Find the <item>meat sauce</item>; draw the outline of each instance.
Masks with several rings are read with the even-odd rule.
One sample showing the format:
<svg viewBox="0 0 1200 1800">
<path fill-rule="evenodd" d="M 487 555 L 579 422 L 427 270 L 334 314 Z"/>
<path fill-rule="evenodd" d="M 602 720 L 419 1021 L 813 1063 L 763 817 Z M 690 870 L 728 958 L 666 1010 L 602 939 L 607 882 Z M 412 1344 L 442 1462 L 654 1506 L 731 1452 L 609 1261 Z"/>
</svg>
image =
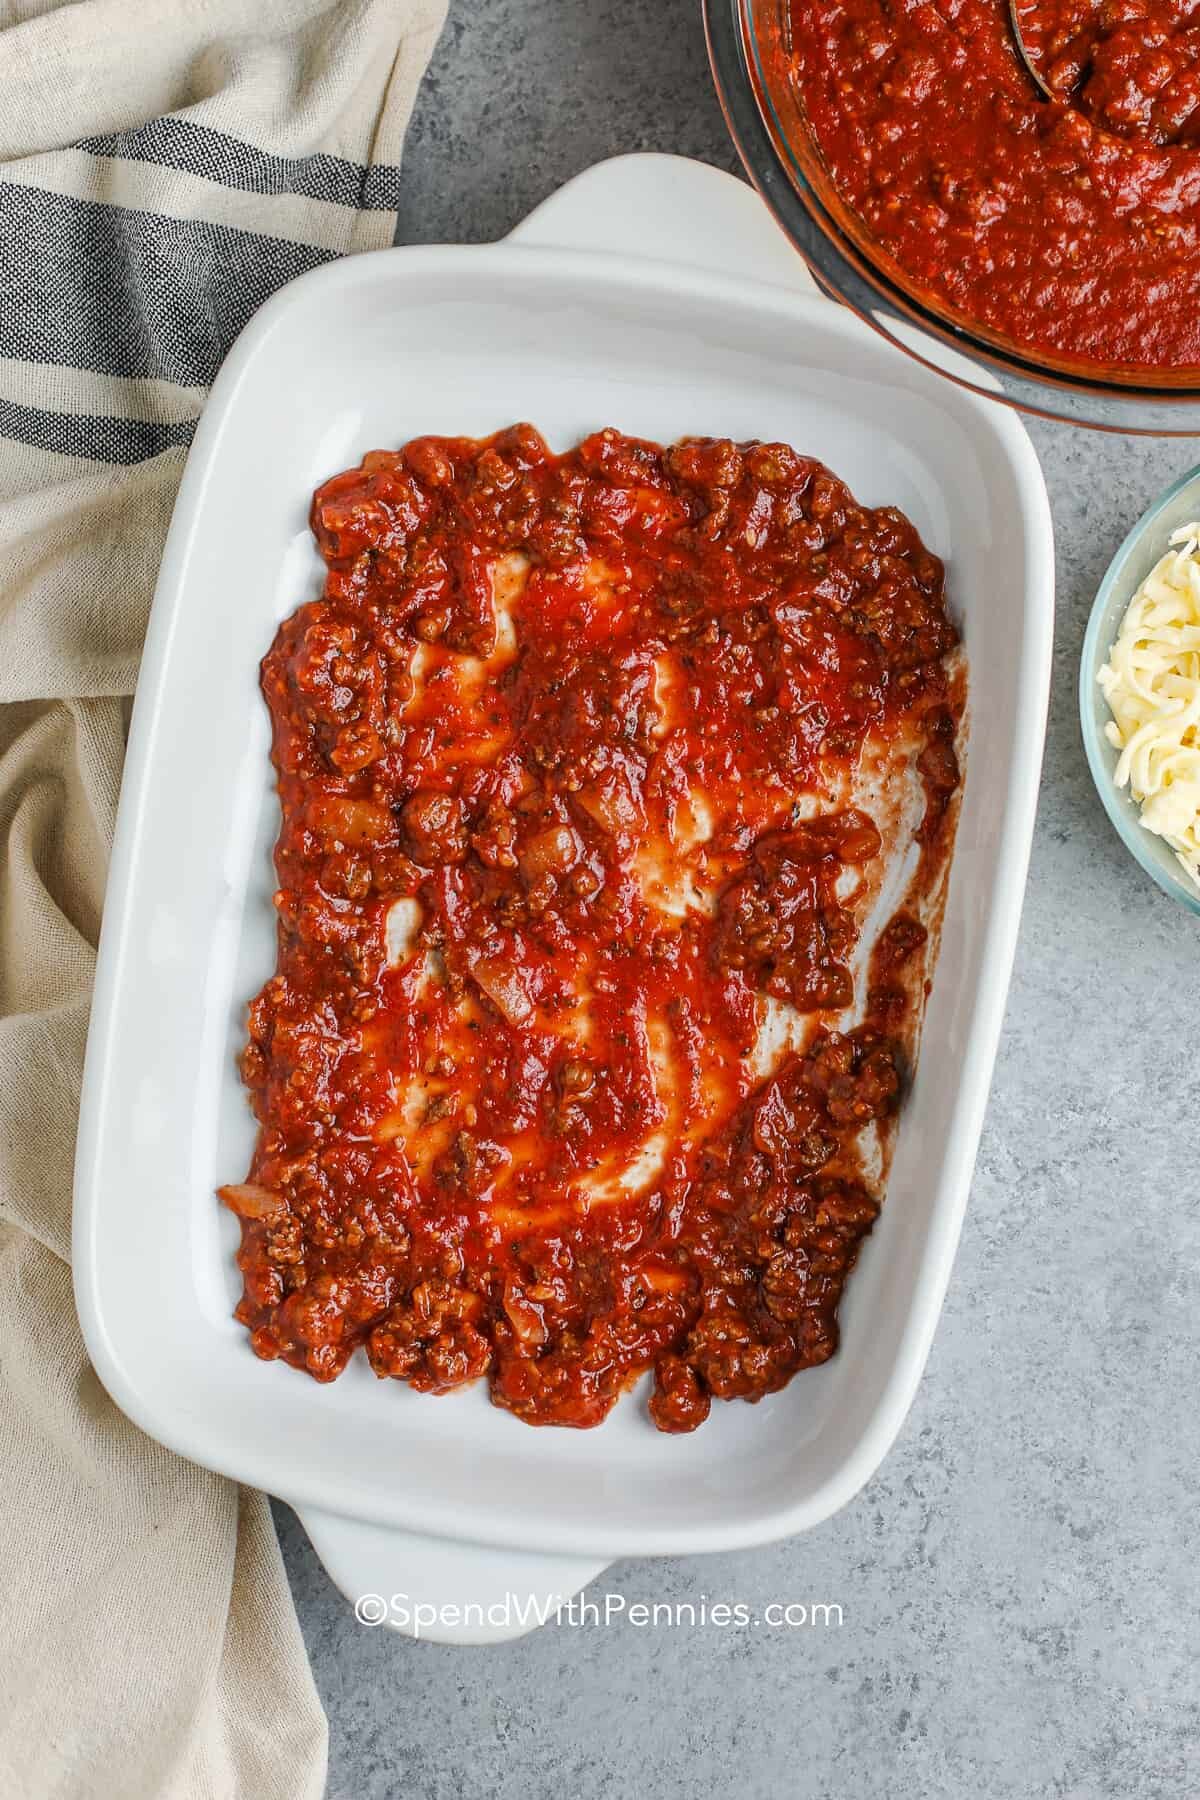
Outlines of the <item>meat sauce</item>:
<svg viewBox="0 0 1200 1800">
<path fill-rule="evenodd" d="M 1016 0 L 1022 36 L 1033 64 L 1056 95 L 1071 102 L 1102 128 L 1116 135 L 1157 145 L 1177 143 L 1196 144 L 1200 137 L 1200 9 L 1190 0 Z"/>
<path fill-rule="evenodd" d="M 1022 31 L 1036 65 L 1060 98 L 1044 99 L 1018 56 L 1006 0 L 779 0 L 784 25 L 772 41 L 773 77 L 798 94 L 819 154 L 838 193 L 916 294 L 1015 344 L 1051 354 L 1067 371 L 1085 363 L 1098 372 L 1190 371 L 1200 368 L 1200 0 L 1021 0 Z"/>
<path fill-rule="evenodd" d="M 755 1400 L 834 1353 L 843 1283 L 880 1207 L 884 1144 L 904 1089 L 928 973 L 930 906 L 944 880 L 953 834 L 963 688 L 940 564 L 897 510 L 863 508 L 823 465 L 780 444 L 687 440 L 667 449 L 604 430 L 559 457 L 525 424 L 485 441 L 421 438 L 332 479 L 314 495 L 311 526 L 328 569 L 323 593 L 285 621 L 262 667 L 280 801 L 277 970 L 252 1005 L 242 1069 L 261 1128 L 249 1178 L 221 1191 L 242 1222 L 240 1319 L 257 1354 L 331 1381 L 361 1346 L 375 1373 L 438 1394 L 486 1376 L 494 1402 L 532 1424 L 595 1425 L 640 1372 L 654 1369 L 650 1416 L 662 1431 L 693 1430 L 717 1397 Z M 889 859 L 917 838 L 916 871 L 868 958 L 859 935 Z M 863 809 L 855 788 L 868 768 L 912 785 L 919 799 L 909 826 Z"/>
</svg>

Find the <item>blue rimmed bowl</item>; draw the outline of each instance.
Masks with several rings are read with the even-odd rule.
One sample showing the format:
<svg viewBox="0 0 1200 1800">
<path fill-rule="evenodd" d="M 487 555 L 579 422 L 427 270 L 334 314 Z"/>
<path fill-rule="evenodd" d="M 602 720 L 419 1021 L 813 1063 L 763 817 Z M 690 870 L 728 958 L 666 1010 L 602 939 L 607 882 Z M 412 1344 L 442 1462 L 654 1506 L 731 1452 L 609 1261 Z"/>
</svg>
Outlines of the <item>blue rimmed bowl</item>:
<svg viewBox="0 0 1200 1800">
<path fill-rule="evenodd" d="M 1105 810 L 1129 852 L 1160 888 L 1192 913 L 1200 916 L 1200 891 L 1189 881 L 1168 844 L 1141 824 L 1139 807 L 1128 788 L 1118 788 L 1114 777 L 1120 753 L 1108 742 L 1104 731 L 1112 716 L 1097 677 L 1119 632 L 1124 613 L 1138 587 L 1167 549 L 1172 532 L 1200 517 L 1200 465 L 1179 478 L 1145 512 L 1130 531 L 1111 562 L 1093 604 L 1082 651 L 1080 677 L 1080 712 L 1082 733 L 1090 770 Z"/>
</svg>

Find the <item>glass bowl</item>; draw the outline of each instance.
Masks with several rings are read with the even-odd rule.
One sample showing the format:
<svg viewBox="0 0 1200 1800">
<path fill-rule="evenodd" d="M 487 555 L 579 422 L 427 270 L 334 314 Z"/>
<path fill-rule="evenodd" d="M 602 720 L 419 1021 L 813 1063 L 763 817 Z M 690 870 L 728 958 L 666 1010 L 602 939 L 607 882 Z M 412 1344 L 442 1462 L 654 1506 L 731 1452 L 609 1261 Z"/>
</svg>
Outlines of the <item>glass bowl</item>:
<svg viewBox="0 0 1200 1800">
<path fill-rule="evenodd" d="M 1036 415 L 1094 428 L 1163 436 L 1200 434 L 1200 382 L 1164 377 L 1162 385 L 1138 386 L 1060 369 L 939 313 L 904 287 L 902 271 L 886 269 L 863 228 L 837 199 L 806 129 L 799 97 L 771 77 L 767 45 L 779 35 L 788 0 L 702 0 L 710 58 L 726 121 L 747 173 L 826 293 L 847 305 L 907 353 L 963 385 Z"/>
<path fill-rule="evenodd" d="M 1096 678 L 1119 631 L 1124 612 L 1137 588 L 1167 549 L 1172 532 L 1200 517 L 1200 467 L 1195 467 L 1174 483 L 1152 504 L 1132 528 L 1110 564 L 1092 607 L 1081 656 L 1079 701 L 1082 734 L 1090 770 L 1103 805 L 1120 838 L 1141 867 L 1168 895 L 1194 914 L 1200 915 L 1200 891 L 1190 882 L 1166 842 L 1141 824 L 1138 805 L 1127 788 L 1118 788 L 1114 778 L 1119 754 L 1104 735 L 1112 715 Z"/>
</svg>

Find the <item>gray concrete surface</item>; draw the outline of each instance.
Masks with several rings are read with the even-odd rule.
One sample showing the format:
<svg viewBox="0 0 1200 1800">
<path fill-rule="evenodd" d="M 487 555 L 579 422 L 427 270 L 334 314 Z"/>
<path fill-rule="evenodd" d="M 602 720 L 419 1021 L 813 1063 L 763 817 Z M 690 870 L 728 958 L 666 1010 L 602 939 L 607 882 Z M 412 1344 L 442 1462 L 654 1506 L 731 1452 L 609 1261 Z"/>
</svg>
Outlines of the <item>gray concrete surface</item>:
<svg viewBox="0 0 1200 1800">
<path fill-rule="evenodd" d="M 1112 550 L 1150 496 L 1197 458 L 1194 444 L 1113 438 L 1034 424 L 1032 432 L 1048 476 L 1058 542 L 1058 616 L 1054 690 L 1041 809 L 1010 1005 L 962 1248 L 928 1371 L 903 1435 L 874 1482 L 839 1516 L 805 1537 L 764 1551 L 699 1560 L 616 1565 L 597 1586 L 628 1600 L 824 1601 L 843 1607 L 843 1625 L 793 1629 L 548 1628 L 509 1648 L 460 1651 L 421 1645 L 360 1627 L 326 1578 L 290 1514 L 279 1508 L 285 1553 L 331 1728 L 330 1800 L 686 1800 L 705 1792 L 818 1800 L 1188 1800 L 1200 1791 L 1195 1489 L 1200 1280 L 1196 1037 L 1200 928 L 1142 878 L 1108 827 L 1090 785 L 1076 728 L 1074 684 L 1087 607 Z M 496 237 L 562 181 L 599 158 L 627 149 L 669 149 L 734 166 L 708 78 L 694 0 L 458 0 L 411 129 L 403 237 L 416 240 Z"/>
</svg>

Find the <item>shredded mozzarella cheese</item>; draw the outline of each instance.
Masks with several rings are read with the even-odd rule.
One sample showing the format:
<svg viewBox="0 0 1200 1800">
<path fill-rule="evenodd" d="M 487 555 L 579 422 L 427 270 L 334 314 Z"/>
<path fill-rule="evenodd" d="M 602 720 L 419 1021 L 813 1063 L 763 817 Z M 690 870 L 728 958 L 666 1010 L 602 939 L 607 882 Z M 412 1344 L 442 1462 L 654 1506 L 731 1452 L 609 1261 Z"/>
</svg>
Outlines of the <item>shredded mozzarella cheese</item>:
<svg viewBox="0 0 1200 1800">
<path fill-rule="evenodd" d="M 1200 889 L 1200 523 L 1191 523 L 1172 533 L 1169 549 L 1134 594 L 1098 680 L 1114 718 L 1105 727 L 1107 739 L 1120 753 L 1114 777 L 1119 787 L 1128 785 L 1141 810 L 1141 822 L 1169 844 L 1194 884 Z"/>
</svg>

